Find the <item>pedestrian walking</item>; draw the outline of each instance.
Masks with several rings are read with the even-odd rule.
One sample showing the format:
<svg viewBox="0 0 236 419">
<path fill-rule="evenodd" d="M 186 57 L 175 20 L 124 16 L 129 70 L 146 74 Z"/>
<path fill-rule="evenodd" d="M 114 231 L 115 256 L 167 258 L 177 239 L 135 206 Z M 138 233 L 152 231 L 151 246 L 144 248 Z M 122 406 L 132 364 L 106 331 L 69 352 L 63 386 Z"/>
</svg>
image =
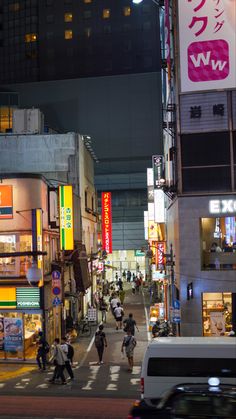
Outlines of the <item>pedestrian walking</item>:
<svg viewBox="0 0 236 419">
<path fill-rule="evenodd" d="M 134 278 L 132 280 L 131 286 L 132 290 L 132 294 L 134 295 L 136 290 L 136 282 Z"/>
<path fill-rule="evenodd" d="M 104 347 L 107 347 L 107 342 L 105 333 L 103 331 L 104 327 L 103 325 L 99 325 L 98 331 L 95 334 L 95 346 L 97 350 L 99 360 L 98 363 L 100 365 L 104 363 L 102 359 L 103 357 Z"/>
<path fill-rule="evenodd" d="M 114 310 L 114 314 L 116 322 L 116 330 L 121 329 L 122 327 L 122 321 L 124 314 L 123 308 L 122 308 L 120 303 L 118 301 L 117 306 Z"/>
<path fill-rule="evenodd" d="M 136 322 L 133 318 L 133 314 L 131 312 L 128 317 L 128 318 L 123 321 L 124 327 L 123 331 L 127 333 L 130 329 L 132 335 L 134 336 L 135 332 L 135 327 L 139 333 L 139 330 L 137 326 Z"/>
<path fill-rule="evenodd" d="M 61 378 L 61 384 L 66 384 L 65 376 L 64 375 L 65 363 L 67 359 L 67 357 L 60 345 L 60 340 L 57 338 L 55 338 L 53 346 L 53 351 L 52 356 L 50 360 L 55 366 L 55 367 L 52 379 L 49 380 L 50 383 L 54 383 L 57 378 Z"/>
<path fill-rule="evenodd" d="M 49 345 L 45 339 L 41 330 L 38 334 L 37 345 L 37 353 L 36 360 L 38 365 L 39 371 L 45 371 L 46 369 L 47 353 L 48 353 L 50 348 Z"/>
<path fill-rule="evenodd" d="M 123 290 L 123 283 L 121 278 L 120 277 L 117 283 L 118 287 L 119 290 Z"/>
<path fill-rule="evenodd" d="M 125 352 L 128 360 L 129 367 L 129 371 L 132 372 L 134 363 L 134 348 L 136 347 L 137 343 L 135 337 L 131 334 L 131 330 L 129 329 L 124 337 L 121 348 L 121 352 L 123 353 L 125 348 Z"/>
<path fill-rule="evenodd" d="M 127 272 L 127 282 L 130 282 L 131 280 L 131 273 L 129 269 Z"/>
<path fill-rule="evenodd" d="M 72 370 L 72 366 L 71 359 L 73 359 L 74 351 L 74 349 L 71 344 L 68 343 L 66 337 L 63 337 L 61 347 L 64 352 L 66 355 L 67 359 L 65 362 L 65 367 L 68 373 L 71 380 L 75 379 L 74 378 L 74 375 Z"/>
<path fill-rule="evenodd" d="M 125 296 L 125 291 L 124 289 L 120 290 L 119 295 L 119 296 L 121 304 L 122 306 L 124 304 Z"/>
<path fill-rule="evenodd" d="M 110 302 L 110 305 L 113 316 L 114 314 L 114 310 L 117 306 L 118 301 L 120 304 L 120 299 L 118 297 L 116 293 L 114 293 Z"/>
<path fill-rule="evenodd" d="M 135 283 L 135 290 L 139 295 L 139 290 L 141 283 L 140 279 L 137 277 Z"/>
<path fill-rule="evenodd" d="M 103 296 L 100 301 L 100 309 L 102 317 L 102 322 L 106 322 L 106 315 L 108 308 L 107 304 Z"/>
</svg>

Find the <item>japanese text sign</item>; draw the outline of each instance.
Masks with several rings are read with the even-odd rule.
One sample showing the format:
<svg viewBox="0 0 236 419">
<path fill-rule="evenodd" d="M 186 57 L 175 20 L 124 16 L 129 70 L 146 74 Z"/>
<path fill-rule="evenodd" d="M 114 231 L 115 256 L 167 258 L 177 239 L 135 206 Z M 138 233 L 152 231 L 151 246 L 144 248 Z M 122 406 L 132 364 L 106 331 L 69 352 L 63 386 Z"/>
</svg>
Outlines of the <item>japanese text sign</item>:
<svg viewBox="0 0 236 419">
<path fill-rule="evenodd" d="M 74 246 L 73 222 L 73 194 L 71 185 L 67 185 L 65 186 L 59 186 L 59 191 L 60 213 L 60 250 L 73 250 Z"/>
<path fill-rule="evenodd" d="M 102 192 L 102 244 L 104 251 L 105 249 L 107 253 L 112 253 L 112 218 L 111 197 L 111 193 L 109 192 Z"/>
<path fill-rule="evenodd" d="M 181 81 L 181 91 L 184 92 L 236 88 L 236 62 L 235 58 L 236 42 L 236 0 L 179 0 L 178 4 L 179 22 L 180 75 Z"/>
</svg>

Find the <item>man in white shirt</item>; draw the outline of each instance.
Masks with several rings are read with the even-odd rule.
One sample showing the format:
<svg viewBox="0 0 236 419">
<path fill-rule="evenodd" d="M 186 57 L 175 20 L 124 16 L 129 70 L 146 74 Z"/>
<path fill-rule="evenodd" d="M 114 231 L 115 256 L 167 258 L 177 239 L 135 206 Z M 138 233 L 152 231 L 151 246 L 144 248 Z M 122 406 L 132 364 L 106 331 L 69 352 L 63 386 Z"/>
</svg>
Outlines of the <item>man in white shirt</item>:
<svg viewBox="0 0 236 419">
<path fill-rule="evenodd" d="M 122 321 L 124 314 L 123 308 L 121 306 L 120 302 L 118 302 L 117 305 L 114 310 L 114 315 L 116 322 L 116 330 L 121 329 L 122 327 Z"/>
</svg>

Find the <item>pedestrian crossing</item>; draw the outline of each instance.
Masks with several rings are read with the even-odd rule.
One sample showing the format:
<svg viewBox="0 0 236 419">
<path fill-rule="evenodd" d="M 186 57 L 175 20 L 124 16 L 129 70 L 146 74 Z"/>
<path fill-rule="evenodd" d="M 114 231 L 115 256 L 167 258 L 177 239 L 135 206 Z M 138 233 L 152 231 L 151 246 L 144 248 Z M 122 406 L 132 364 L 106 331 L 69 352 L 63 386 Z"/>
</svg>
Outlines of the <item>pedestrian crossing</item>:
<svg viewBox="0 0 236 419">
<path fill-rule="evenodd" d="M 126 393 L 126 389 L 129 396 L 136 396 L 139 389 L 141 366 L 134 366 L 133 371 L 128 373 L 126 366 L 102 364 L 102 366 L 92 362 L 87 366 L 82 366 L 77 365 L 73 368 L 75 379 L 72 381 L 67 380 L 67 387 L 49 383 L 49 380 L 52 376 L 55 367 L 51 367 L 44 373 L 35 371 L 19 379 L 19 377 L 15 380 L 9 380 L 4 383 L 0 381 L 0 389 L 8 391 L 10 388 L 16 392 L 33 391 L 42 392 L 47 391 L 60 392 L 67 392 L 75 390 L 76 394 L 85 395 L 102 394 L 107 395 L 122 391 L 122 390 Z"/>
</svg>

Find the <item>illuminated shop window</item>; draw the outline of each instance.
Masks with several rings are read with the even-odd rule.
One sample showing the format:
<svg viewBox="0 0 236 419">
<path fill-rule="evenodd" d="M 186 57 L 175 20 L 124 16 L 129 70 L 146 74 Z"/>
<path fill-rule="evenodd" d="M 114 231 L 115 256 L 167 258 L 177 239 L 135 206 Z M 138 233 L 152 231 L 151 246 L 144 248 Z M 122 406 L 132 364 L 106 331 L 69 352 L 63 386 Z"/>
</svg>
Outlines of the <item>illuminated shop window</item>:
<svg viewBox="0 0 236 419">
<path fill-rule="evenodd" d="M 73 31 L 71 30 L 65 30 L 64 38 L 67 40 L 69 40 L 73 38 Z"/>
<path fill-rule="evenodd" d="M 35 33 L 28 33 L 30 34 L 25 34 L 25 42 L 27 43 L 36 42 L 37 40 L 37 34 Z"/>
<path fill-rule="evenodd" d="M 236 216 L 227 217 L 202 218 L 201 221 L 202 253 L 202 270 L 236 270 Z M 214 200 L 210 202 L 213 202 L 217 209 L 223 207 L 228 203 L 231 204 L 232 200 L 226 201 Z M 215 207 L 213 205 L 213 212 Z"/>
<path fill-rule="evenodd" d="M 110 17 L 110 9 L 103 9 L 103 18 L 105 19 L 109 19 Z"/>
<path fill-rule="evenodd" d="M 124 16 L 130 16 L 131 14 L 131 7 L 125 7 L 124 6 L 123 11 Z"/>
<path fill-rule="evenodd" d="M 4 132 L 4 134 L 8 130 L 12 128 L 12 108 L 4 107 L 0 107 L 0 132 Z"/>
<path fill-rule="evenodd" d="M 16 273 L 16 258 L 10 256 L 6 258 L 0 258 L 0 276 L 14 276 Z M 15 252 L 16 250 L 16 236 L 14 235 L 0 235 L 0 253 L 8 253 Z"/>
<path fill-rule="evenodd" d="M 64 16 L 64 21 L 67 22 L 72 22 L 73 18 L 73 17 L 72 13 L 65 13 Z"/>
</svg>

